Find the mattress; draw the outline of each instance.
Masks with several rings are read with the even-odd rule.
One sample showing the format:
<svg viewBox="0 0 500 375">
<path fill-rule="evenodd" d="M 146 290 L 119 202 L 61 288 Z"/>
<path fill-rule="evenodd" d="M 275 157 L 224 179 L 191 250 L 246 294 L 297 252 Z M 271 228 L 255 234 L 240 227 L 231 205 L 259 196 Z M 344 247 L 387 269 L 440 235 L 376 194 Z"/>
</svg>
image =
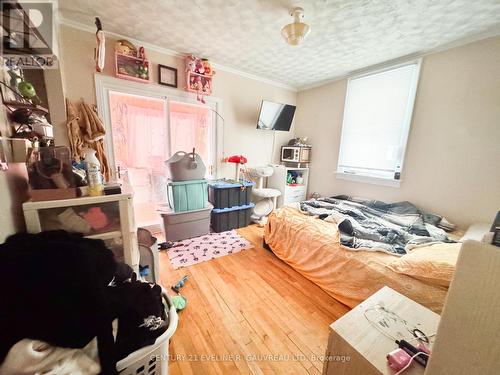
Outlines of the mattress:
<svg viewBox="0 0 500 375">
<path fill-rule="evenodd" d="M 326 222 L 312 216 L 305 215 L 295 208 L 285 206 L 271 214 L 265 227 L 264 239 L 276 256 L 288 264 L 305 277 L 319 286 L 335 299 L 352 308 L 363 301 L 386 285 L 437 313 L 441 312 L 448 288 L 397 273 L 387 268 L 386 265 L 395 260 L 395 256 L 380 252 L 360 250 L 350 250 L 340 244 L 339 234 L 336 223 Z"/>
</svg>

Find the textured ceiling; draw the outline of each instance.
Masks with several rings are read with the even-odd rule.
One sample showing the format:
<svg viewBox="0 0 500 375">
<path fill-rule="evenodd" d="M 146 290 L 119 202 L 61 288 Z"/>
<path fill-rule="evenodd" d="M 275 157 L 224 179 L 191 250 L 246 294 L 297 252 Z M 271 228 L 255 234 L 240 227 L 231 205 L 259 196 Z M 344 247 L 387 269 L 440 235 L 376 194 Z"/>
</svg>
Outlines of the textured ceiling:
<svg viewBox="0 0 500 375">
<path fill-rule="evenodd" d="M 193 53 L 209 58 L 215 63 L 299 88 L 319 82 L 348 74 L 353 71 L 411 54 L 423 52 L 483 33 L 494 33 L 500 29 L 500 0 L 311 0 L 305 1 L 263 0 L 58 0 L 62 18 L 93 27 L 94 17 L 99 15 L 106 30 L 183 53 Z M 295 48 L 286 44 L 280 34 L 281 27 L 292 21 L 287 10 L 295 3 L 305 8 L 305 22 L 311 26 L 311 32 L 303 44 Z"/>
</svg>

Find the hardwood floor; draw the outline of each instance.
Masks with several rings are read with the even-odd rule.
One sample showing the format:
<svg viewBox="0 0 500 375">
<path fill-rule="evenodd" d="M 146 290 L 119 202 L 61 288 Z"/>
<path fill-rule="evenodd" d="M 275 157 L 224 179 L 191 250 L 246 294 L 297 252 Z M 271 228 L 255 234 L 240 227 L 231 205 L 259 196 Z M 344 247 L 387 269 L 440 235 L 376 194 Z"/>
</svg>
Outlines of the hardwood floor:
<svg viewBox="0 0 500 375">
<path fill-rule="evenodd" d="M 321 358 L 325 353 L 328 336 L 328 325 L 348 311 L 347 307 L 335 300 L 268 251 L 262 248 L 262 229 L 254 225 L 238 230 L 241 235 L 254 243 L 254 248 L 178 270 L 173 270 L 165 251 L 160 254 L 162 286 L 168 288 L 184 275 L 188 274 L 189 280 L 180 292 L 189 300 L 186 309 L 179 313 L 179 325 L 170 342 L 170 374 L 303 374 L 320 374 L 322 370 Z"/>
</svg>

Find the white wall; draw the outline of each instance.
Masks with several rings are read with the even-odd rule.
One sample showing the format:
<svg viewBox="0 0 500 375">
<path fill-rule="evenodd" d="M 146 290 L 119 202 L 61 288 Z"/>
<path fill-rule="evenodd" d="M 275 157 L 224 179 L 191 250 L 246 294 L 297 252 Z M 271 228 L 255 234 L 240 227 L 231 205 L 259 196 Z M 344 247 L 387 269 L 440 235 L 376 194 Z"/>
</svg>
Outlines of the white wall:
<svg viewBox="0 0 500 375">
<path fill-rule="evenodd" d="M 214 80 L 214 96 L 222 99 L 222 107 L 221 114 L 224 119 L 224 156 L 239 154 L 246 156 L 249 161 L 248 166 L 266 165 L 272 161 L 278 162 L 280 146 L 293 137 L 293 129 L 289 132 L 276 132 L 276 147 L 272 158 L 273 132 L 257 130 L 256 126 L 261 100 L 265 99 L 295 105 L 297 96 L 296 92 L 244 77 L 224 71 L 217 71 Z M 63 76 L 66 96 L 71 100 L 76 101 L 83 97 L 88 103 L 95 103 L 93 50 L 95 45 L 95 34 L 65 26 L 61 26 L 59 34 Z M 167 65 L 178 69 L 178 86 L 180 90 L 184 90 L 185 84 L 184 61 L 180 58 L 164 54 L 151 50 L 146 50 L 147 58 L 153 63 L 152 72 L 152 82 L 158 83 L 157 64 Z M 106 65 L 103 74 L 114 76 L 114 40 L 107 38 Z M 234 176 L 234 165 L 223 164 L 222 169 L 223 176 L 230 177 Z M 63 141 L 58 138 L 58 144 Z"/>
<path fill-rule="evenodd" d="M 495 37 L 424 57 L 400 188 L 387 187 L 338 179 L 334 174 L 337 164 L 347 81 L 344 79 L 319 87 L 299 92 L 297 101 L 298 109 L 295 132 L 297 136 L 309 136 L 313 145 L 309 192 L 317 191 L 324 195 L 347 194 L 388 201 L 408 200 L 425 210 L 440 214 L 464 227 L 474 222 L 491 222 L 500 206 L 500 37 Z"/>
</svg>

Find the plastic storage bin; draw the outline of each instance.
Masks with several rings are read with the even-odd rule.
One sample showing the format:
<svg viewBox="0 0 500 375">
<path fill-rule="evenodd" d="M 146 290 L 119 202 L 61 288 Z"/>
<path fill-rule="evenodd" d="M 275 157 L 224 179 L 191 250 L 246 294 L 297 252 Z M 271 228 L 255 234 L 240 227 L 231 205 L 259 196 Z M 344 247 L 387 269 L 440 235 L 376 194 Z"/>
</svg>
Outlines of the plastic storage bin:
<svg viewBox="0 0 500 375">
<path fill-rule="evenodd" d="M 169 362 L 169 340 L 176 330 L 178 323 L 178 316 L 175 308 L 169 296 L 163 290 L 163 297 L 167 304 L 169 324 L 167 329 L 162 335 L 158 337 L 153 345 L 144 347 L 132 353 L 117 363 L 117 370 L 120 375 L 135 375 L 139 374 L 148 375 L 167 375 Z"/>
<path fill-rule="evenodd" d="M 202 209 L 207 207 L 208 195 L 207 184 L 208 184 L 207 180 L 198 180 L 174 182 L 168 182 L 168 188 L 167 195 L 170 207 L 174 209 L 175 212 L 182 212 Z"/>
<path fill-rule="evenodd" d="M 168 159 L 165 163 L 168 169 L 172 181 L 183 181 L 204 179 L 206 168 L 199 154 L 194 152 L 188 153 L 181 151 L 176 152 L 170 159 Z"/>
<path fill-rule="evenodd" d="M 200 210 L 176 213 L 170 210 L 166 210 L 160 213 L 163 219 L 165 236 L 166 240 L 171 241 L 178 241 L 208 234 L 210 231 L 210 213 L 212 210 L 212 205 L 208 204 L 208 207 Z"/>
<path fill-rule="evenodd" d="M 213 209 L 211 216 L 211 222 L 212 228 L 214 232 L 221 232 L 243 227 L 250 225 L 252 210 L 255 205 L 251 202 L 250 204 L 241 206 L 236 206 L 228 208 L 220 209 Z"/>
<path fill-rule="evenodd" d="M 235 206 L 242 206 L 250 204 L 252 189 L 254 183 L 250 181 L 233 182 L 225 180 L 217 180 L 209 182 L 208 187 L 208 199 L 215 209 L 229 208 Z"/>
</svg>

